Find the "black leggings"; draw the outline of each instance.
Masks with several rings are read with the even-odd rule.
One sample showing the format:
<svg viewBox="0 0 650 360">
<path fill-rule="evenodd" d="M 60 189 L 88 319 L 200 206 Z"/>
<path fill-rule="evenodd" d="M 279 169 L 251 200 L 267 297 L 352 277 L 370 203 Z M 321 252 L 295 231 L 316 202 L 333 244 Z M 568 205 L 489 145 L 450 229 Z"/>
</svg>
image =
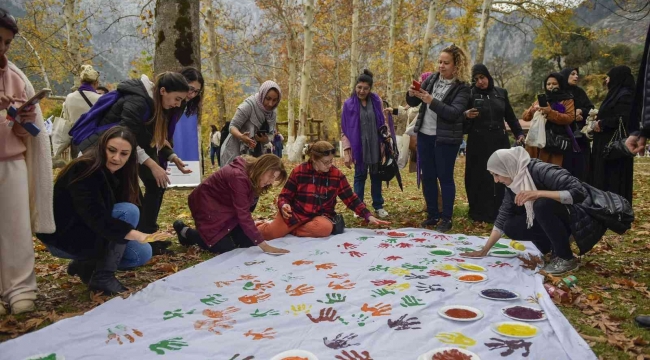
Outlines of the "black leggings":
<svg viewBox="0 0 650 360">
<path fill-rule="evenodd" d="M 140 215 L 137 229 L 142 232 L 147 233 L 154 233 L 158 231 L 159 227 L 157 223 L 157 219 L 159 214 L 165 192 L 165 188 L 159 187 L 149 167 L 140 164 L 139 169 L 139 176 L 144 185 L 144 196 L 141 192 L 140 197 L 141 204 Z"/>
<path fill-rule="evenodd" d="M 506 221 L 503 231 L 510 239 L 525 240 L 532 241 L 537 248 L 544 254 L 551 252 L 563 259 L 568 260 L 573 259 L 573 254 L 570 247 L 569 238 L 571 234 L 570 225 L 570 216 L 567 206 L 549 198 L 542 198 L 535 201 L 533 206 L 535 215 L 533 226 L 529 229 L 527 227 L 526 214 L 515 215 Z"/>
<path fill-rule="evenodd" d="M 256 245 L 253 242 L 244 232 L 238 224 L 230 233 L 229 233 L 211 247 L 208 246 L 201 237 L 198 231 L 189 227 L 185 236 L 190 243 L 198 245 L 201 249 L 207 250 L 213 253 L 224 253 L 239 248 L 248 248 Z"/>
</svg>

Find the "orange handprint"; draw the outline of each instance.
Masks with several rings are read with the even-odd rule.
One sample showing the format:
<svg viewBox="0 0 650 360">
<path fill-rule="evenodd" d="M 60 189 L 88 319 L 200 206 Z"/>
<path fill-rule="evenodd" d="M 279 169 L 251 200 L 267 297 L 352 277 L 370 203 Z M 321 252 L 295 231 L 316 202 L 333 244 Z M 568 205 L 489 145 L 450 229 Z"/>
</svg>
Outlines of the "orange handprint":
<svg viewBox="0 0 650 360">
<path fill-rule="evenodd" d="M 315 263 L 312 261 L 303 260 L 299 260 L 294 262 L 291 264 L 297 266 L 304 265 L 309 265 Z"/>
<path fill-rule="evenodd" d="M 349 276 L 349 274 L 347 273 L 343 274 L 339 274 L 335 272 L 336 273 L 328 274 L 327 278 L 338 279 L 343 279 Z"/>
<path fill-rule="evenodd" d="M 315 266 L 316 268 L 316 270 L 327 270 L 332 269 L 332 268 L 337 266 L 336 264 L 332 263 L 326 263 L 324 264 L 320 264 Z"/>
<path fill-rule="evenodd" d="M 285 292 L 291 296 L 301 296 L 309 293 L 313 293 L 314 292 L 314 288 L 313 286 L 309 286 L 306 284 L 302 284 L 295 288 L 292 288 L 292 285 L 288 285 L 285 290 Z"/>
<path fill-rule="evenodd" d="M 272 295 L 260 292 L 256 294 L 243 296 L 238 298 L 242 303 L 249 304 L 257 304 L 255 303 L 266 301 Z"/>
<path fill-rule="evenodd" d="M 203 315 L 214 319 L 229 319 L 231 318 L 227 315 L 237 312 L 241 309 L 231 306 L 222 311 L 206 309 L 202 312 Z"/>
<path fill-rule="evenodd" d="M 201 330 L 205 328 L 210 332 L 212 332 L 217 335 L 221 335 L 220 331 L 216 330 L 216 328 L 229 329 L 233 328 L 232 324 L 236 324 L 236 320 L 231 319 L 228 317 L 223 318 L 213 319 L 200 320 L 196 321 L 194 325 L 195 330 Z"/>
<path fill-rule="evenodd" d="M 234 281 L 218 281 L 214 283 L 218 288 L 222 288 L 223 287 L 228 286 L 234 283 Z"/>
<path fill-rule="evenodd" d="M 346 280 L 341 283 L 334 283 L 333 281 L 328 284 L 328 287 L 334 290 L 348 290 L 353 289 L 356 284 L 357 283 L 353 283 L 349 280 Z"/>
<path fill-rule="evenodd" d="M 252 335 L 253 339 L 253 340 L 272 339 L 274 339 L 274 335 L 278 334 L 273 330 L 275 329 L 271 328 L 268 328 L 263 331 L 264 332 L 258 333 L 252 331 L 254 330 L 250 330 L 243 335 L 247 337 Z"/>
<path fill-rule="evenodd" d="M 371 307 L 366 303 L 365 302 L 361 309 L 364 312 L 371 312 L 371 316 L 375 317 L 378 316 L 384 316 L 391 315 L 392 307 L 390 304 L 387 304 L 379 303 Z"/>
<path fill-rule="evenodd" d="M 251 275 L 241 275 L 237 280 L 237 281 L 246 280 L 252 280 L 257 278 L 257 276 Z"/>
<path fill-rule="evenodd" d="M 111 329 L 107 329 L 108 333 L 107 337 L 106 344 L 115 339 L 119 345 L 123 345 L 123 342 L 120 336 L 124 336 L 131 344 L 135 341 L 134 337 L 128 333 L 129 329 L 126 325 L 118 325 Z M 131 330 L 135 336 L 142 337 L 143 333 L 136 329 L 131 329 Z"/>
</svg>

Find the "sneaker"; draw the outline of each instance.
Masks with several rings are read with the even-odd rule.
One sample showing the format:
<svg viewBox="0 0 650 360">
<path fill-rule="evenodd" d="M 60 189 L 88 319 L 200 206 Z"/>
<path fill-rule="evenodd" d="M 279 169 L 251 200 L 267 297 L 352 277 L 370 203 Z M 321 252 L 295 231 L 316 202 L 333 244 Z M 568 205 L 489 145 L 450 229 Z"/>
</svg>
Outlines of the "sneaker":
<svg viewBox="0 0 650 360">
<path fill-rule="evenodd" d="M 435 226 L 438 224 L 439 220 L 440 219 L 432 218 L 426 218 L 428 219 L 424 221 L 420 224 L 423 228 Z"/>
<path fill-rule="evenodd" d="M 386 210 L 382 208 L 377 210 L 376 213 L 379 218 L 385 218 L 389 216 L 389 214 Z"/>
<path fill-rule="evenodd" d="M 443 233 L 445 233 L 451 230 L 452 226 L 452 224 L 451 220 L 445 219 L 441 219 L 441 220 L 437 226 L 436 229 L 436 231 Z"/>
<path fill-rule="evenodd" d="M 173 227 L 177 234 L 178 238 L 180 244 L 184 246 L 188 246 L 192 245 L 185 236 L 182 236 L 181 233 L 182 231 L 186 226 L 182 220 L 177 220 L 173 223 Z"/>
<path fill-rule="evenodd" d="M 35 310 L 35 304 L 33 300 L 25 299 L 21 300 L 19 300 L 15 302 L 15 303 L 11 305 L 11 312 L 15 315 L 28 312 L 31 312 Z"/>
<path fill-rule="evenodd" d="M 559 275 L 575 270 L 579 268 L 579 264 L 577 259 L 566 260 L 558 257 L 554 257 L 543 269 L 545 272 L 551 275 Z"/>
</svg>

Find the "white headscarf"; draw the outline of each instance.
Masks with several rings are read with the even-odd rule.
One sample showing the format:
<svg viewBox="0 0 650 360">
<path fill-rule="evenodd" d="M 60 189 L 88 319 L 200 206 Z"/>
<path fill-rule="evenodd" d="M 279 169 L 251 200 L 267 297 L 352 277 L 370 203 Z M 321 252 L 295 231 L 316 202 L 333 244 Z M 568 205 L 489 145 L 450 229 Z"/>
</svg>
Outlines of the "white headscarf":
<svg viewBox="0 0 650 360">
<path fill-rule="evenodd" d="M 516 194 L 522 191 L 536 191 L 537 189 L 529 172 L 527 167 L 531 160 L 529 155 L 523 147 L 515 147 L 510 149 L 504 149 L 498 150 L 491 155 L 487 163 L 487 170 L 498 175 L 511 178 L 513 181 L 508 187 Z M 528 201 L 524 204 L 526 211 L 528 228 L 533 227 L 534 214 L 533 205 L 534 201 Z"/>
</svg>

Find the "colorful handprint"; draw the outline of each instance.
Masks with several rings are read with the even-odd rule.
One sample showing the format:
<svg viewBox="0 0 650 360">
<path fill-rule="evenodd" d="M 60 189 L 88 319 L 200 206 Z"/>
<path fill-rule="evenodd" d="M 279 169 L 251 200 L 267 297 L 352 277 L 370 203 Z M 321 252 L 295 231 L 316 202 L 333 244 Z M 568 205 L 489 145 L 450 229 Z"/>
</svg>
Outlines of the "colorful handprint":
<svg viewBox="0 0 650 360">
<path fill-rule="evenodd" d="M 281 314 L 277 311 L 272 309 L 261 313 L 259 309 L 256 309 L 255 312 L 250 314 L 253 318 L 259 318 L 269 316 L 276 316 Z"/>
<path fill-rule="evenodd" d="M 413 329 L 422 329 L 418 326 L 422 324 L 417 317 L 413 317 L 406 319 L 409 314 L 406 314 L 395 320 L 388 319 L 388 327 L 397 331 Z"/>
<path fill-rule="evenodd" d="M 327 294 L 326 295 L 327 301 L 317 300 L 317 302 L 328 304 L 341 303 L 346 301 L 346 297 L 341 294 L 335 293 L 329 293 Z"/>
<path fill-rule="evenodd" d="M 238 298 L 240 302 L 244 303 L 245 304 L 254 304 L 268 300 L 271 296 L 270 294 L 266 294 L 262 292 L 256 294 L 243 296 Z"/>
<path fill-rule="evenodd" d="M 347 252 L 341 252 L 342 254 L 346 254 L 346 253 L 350 255 L 351 256 L 349 257 L 358 258 L 362 257 L 366 255 L 366 253 L 362 253 L 357 251 L 351 251 Z"/>
<path fill-rule="evenodd" d="M 290 310 L 285 313 L 293 313 L 294 316 L 298 316 L 302 314 L 307 314 L 311 313 L 312 305 L 300 304 L 296 305 L 291 305 Z"/>
<path fill-rule="evenodd" d="M 327 263 L 323 264 L 315 265 L 316 270 L 328 270 L 332 269 L 332 268 L 337 266 L 336 264 L 332 263 Z"/>
<path fill-rule="evenodd" d="M 313 323 L 328 322 L 334 322 L 339 319 L 339 316 L 337 316 L 337 312 L 334 308 L 330 307 L 330 308 L 320 310 L 318 318 L 314 318 L 311 314 L 306 314 L 306 315 Z"/>
<path fill-rule="evenodd" d="M 365 304 L 361 307 L 361 311 L 366 312 L 370 312 L 373 317 L 390 315 L 392 310 L 392 305 L 388 304 L 379 303 L 373 306 L 369 306 L 367 303 L 363 303 Z"/>
<path fill-rule="evenodd" d="M 403 307 L 405 307 L 424 306 L 425 304 L 421 302 L 423 300 L 419 299 L 418 299 L 413 296 L 405 296 L 400 299 L 403 301 L 399 304 Z"/>
<path fill-rule="evenodd" d="M 353 333 L 344 336 L 344 334 L 340 332 L 334 339 L 330 340 L 326 337 L 323 338 L 324 345 L 330 348 L 336 350 L 341 349 L 352 346 L 358 346 L 360 343 L 352 344 L 348 343 L 355 339 L 358 335 Z"/>
<path fill-rule="evenodd" d="M 285 292 L 290 296 L 300 296 L 314 292 L 314 287 L 306 284 L 302 284 L 295 288 L 292 287 L 292 285 L 288 285 L 285 289 Z"/>
<path fill-rule="evenodd" d="M 358 247 L 357 245 L 346 242 L 341 245 L 337 245 L 337 247 L 342 247 L 346 250 L 355 249 Z"/>
<path fill-rule="evenodd" d="M 314 261 L 300 260 L 292 262 L 292 265 L 297 266 L 306 265 L 310 265 L 314 263 Z"/>
<path fill-rule="evenodd" d="M 387 290 L 393 290 L 404 291 L 410 289 L 410 286 L 412 286 L 408 283 L 404 283 L 400 284 L 395 284 L 384 287 Z"/>
<path fill-rule="evenodd" d="M 336 283 L 333 281 L 328 284 L 328 287 L 334 290 L 347 290 L 354 289 L 355 284 L 357 283 L 353 283 L 349 280 L 346 280 L 340 283 Z"/>
<path fill-rule="evenodd" d="M 251 336 L 253 340 L 258 341 L 256 340 L 269 339 L 274 339 L 275 335 L 277 334 L 274 330 L 273 328 L 267 328 L 261 332 L 255 332 L 252 330 L 250 330 L 243 335 L 247 337 Z"/>
<path fill-rule="evenodd" d="M 438 340 L 444 343 L 458 346 L 462 348 L 465 348 L 476 345 L 476 341 L 458 332 L 451 332 L 449 333 L 441 333 L 435 336 Z"/>
<path fill-rule="evenodd" d="M 336 273 L 328 274 L 327 278 L 334 279 L 343 279 L 349 276 L 349 274 L 347 273 L 343 274 L 339 274 L 335 272 Z"/>
<path fill-rule="evenodd" d="M 118 325 L 111 329 L 107 329 L 108 333 L 106 343 L 107 344 L 113 340 L 115 340 L 119 345 L 123 345 L 122 336 L 127 339 L 129 343 L 134 343 L 135 339 L 134 335 L 138 337 L 143 337 L 143 333 L 138 330 L 134 328 L 129 331 L 128 327 L 124 325 Z M 129 334 L 133 332 L 133 335 Z"/>
<path fill-rule="evenodd" d="M 222 288 L 223 287 L 232 285 L 235 281 L 219 281 L 215 282 L 215 284 L 218 288 Z"/>
<path fill-rule="evenodd" d="M 401 257 L 399 256 L 389 256 L 384 259 L 384 260 L 389 261 L 396 261 L 404 258 Z"/>
<path fill-rule="evenodd" d="M 393 280 L 373 280 L 375 281 L 371 281 L 373 285 L 377 286 L 381 286 L 392 285 L 397 283 L 397 281 Z"/>
<path fill-rule="evenodd" d="M 188 343 L 184 341 L 182 337 L 176 337 L 170 339 L 159 341 L 161 342 L 149 345 L 149 349 L 159 355 L 165 355 L 165 351 L 176 351 L 180 350 L 184 347 L 188 347 Z"/>
<path fill-rule="evenodd" d="M 368 351 L 363 351 L 360 353 L 356 352 L 358 351 L 353 350 L 350 352 L 343 350 L 340 355 L 336 355 L 334 359 L 341 360 L 373 360 L 371 356 Z"/>
</svg>

